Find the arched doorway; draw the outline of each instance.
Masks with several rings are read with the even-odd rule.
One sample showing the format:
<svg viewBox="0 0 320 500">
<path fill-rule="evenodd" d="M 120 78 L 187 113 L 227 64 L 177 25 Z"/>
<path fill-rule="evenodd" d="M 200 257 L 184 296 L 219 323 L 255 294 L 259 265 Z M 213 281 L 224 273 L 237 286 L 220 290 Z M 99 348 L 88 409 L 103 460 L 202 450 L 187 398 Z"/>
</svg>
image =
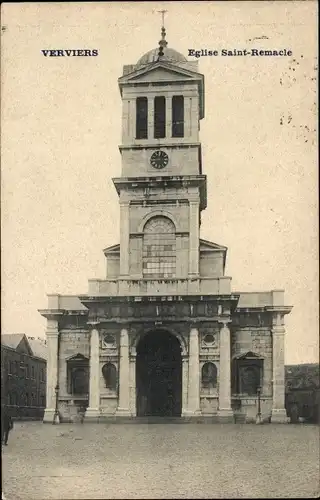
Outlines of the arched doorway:
<svg viewBox="0 0 320 500">
<path fill-rule="evenodd" d="M 139 342 L 137 347 L 136 368 L 136 378 L 137 416 L 181 416 L 182 404 L 182 363 L 180 342 L 175 336 L 164 330 L 155 330 L 144 336 Z"/>
</svg>

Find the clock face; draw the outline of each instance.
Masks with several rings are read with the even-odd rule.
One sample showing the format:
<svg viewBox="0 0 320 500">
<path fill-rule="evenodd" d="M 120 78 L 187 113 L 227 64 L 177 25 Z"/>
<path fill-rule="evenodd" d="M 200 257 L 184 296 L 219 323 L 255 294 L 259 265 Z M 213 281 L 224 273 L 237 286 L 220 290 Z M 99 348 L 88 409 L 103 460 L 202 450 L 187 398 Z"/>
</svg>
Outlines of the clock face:
<svg viewBox="0 0 320 500">
<path fill-rule="evenodd" d="M 153 153 L 150 159 L 150 163 L 154 168 L 161 169 L 167 166 L 169 160 L 168 156 L 164 151 L 158 150 Z"/>
</svg>

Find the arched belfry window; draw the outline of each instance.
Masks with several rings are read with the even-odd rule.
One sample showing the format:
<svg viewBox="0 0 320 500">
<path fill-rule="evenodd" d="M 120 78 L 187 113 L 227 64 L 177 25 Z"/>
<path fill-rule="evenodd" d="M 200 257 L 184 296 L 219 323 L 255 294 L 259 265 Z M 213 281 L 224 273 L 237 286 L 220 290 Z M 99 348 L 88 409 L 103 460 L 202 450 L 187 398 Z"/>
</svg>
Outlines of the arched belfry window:
<svg viewBox="0 0 320 500">
<path fill-rule="evenodd" d="M 175 227 L 173 223 L 169 218 L 162 216 L 157 216 L 150 219 L 144 226 L 143 245 L 143 274 L 145 277 L 156 278 L 169 278 L 175 276 L 176 264 L 176 244 Z"/>
<path fill-rule="evenodd" d="M 136 100 L 136 139 L 148 139 L 148 99 L 145 97 L 138 97 Z"/>
<path fill-rule="evenodd" d="M 165 97 L 161 96 L 157 96 L 154 100 L 154 138 L 165 138 L 166 134 L 166 106 Z"/>
<path fill-rule="evenodd" d="M 180 95 L 181 96 L 173 96 L 172 99 L 172 137 L 184 137 L 184 97 Z"/>
</svg>

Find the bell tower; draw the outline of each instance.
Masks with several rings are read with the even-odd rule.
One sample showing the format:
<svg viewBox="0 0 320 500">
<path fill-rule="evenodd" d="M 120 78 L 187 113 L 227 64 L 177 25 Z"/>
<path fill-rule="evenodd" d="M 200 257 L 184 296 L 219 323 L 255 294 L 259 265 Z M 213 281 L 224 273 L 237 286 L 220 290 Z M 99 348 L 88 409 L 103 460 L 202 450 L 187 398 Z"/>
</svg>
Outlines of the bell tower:
<svg viewBox="0 0 320 500">
<path fill-rule="evenodd" d="M 158 47 L 143 55 L 136 64 L 123 66 L 123 75 L 118 80 L 122 101 L 122 143 L 119 147 L 122 159 L 121 177 L 113 179 L 120 200 L 120 261 L 118 277 L 122 280 L 131 279 L 159 280 L 164 279 L 185 279 L 199 276 L 199 232 L 201 211 L 206 208 L 206 176 L 202 175 L 201 146 L 199 139 L 200 120 L 204 117 L 204 76 L 198 72 L 198 62 L 190 62 L 182 54 L 168 47 L 164 25 Z"/>
</svg>

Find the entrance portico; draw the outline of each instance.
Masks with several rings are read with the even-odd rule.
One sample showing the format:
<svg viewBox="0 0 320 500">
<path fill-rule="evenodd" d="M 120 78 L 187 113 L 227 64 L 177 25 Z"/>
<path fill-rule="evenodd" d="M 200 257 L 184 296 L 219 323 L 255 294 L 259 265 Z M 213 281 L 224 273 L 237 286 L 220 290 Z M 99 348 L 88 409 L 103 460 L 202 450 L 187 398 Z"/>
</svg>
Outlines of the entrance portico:
<svg viewBox="0 0 320 500">
<path fill-rule="evenodd" d="M 149 333 L 141 338 L 138 344 L 136 362 L 136 384 L 137 416 L 173 416 L 180 417 L 182 409 L 182 368 L 181 347 L 177 338 L 165 330 L 156 330 Z"/>
</svg>

